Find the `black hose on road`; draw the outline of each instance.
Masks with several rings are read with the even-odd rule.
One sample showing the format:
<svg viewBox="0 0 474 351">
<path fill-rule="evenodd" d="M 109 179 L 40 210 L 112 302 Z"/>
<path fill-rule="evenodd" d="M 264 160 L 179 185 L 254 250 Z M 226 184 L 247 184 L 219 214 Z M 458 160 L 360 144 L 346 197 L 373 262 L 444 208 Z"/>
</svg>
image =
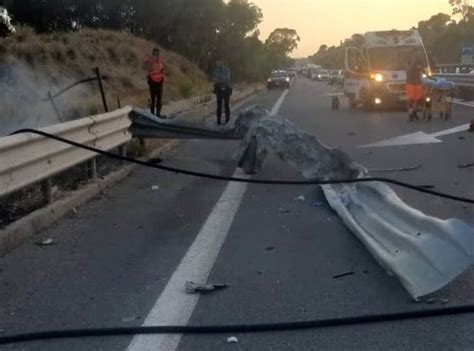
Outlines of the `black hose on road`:
<svg viewBox="0 0 474 351">
<path fill-rule="evenodd" d="M 111 158 L 147 167 L 180 174 L 202 178 L 223 181 L 267 185 L 302 185 L 306 186 L 313 185 L 327 185 L 350 184 L 358 183 L 379 182 L 395 185 L 429 195 L 442 198 L 464 203 L 474 204 L 474 199 L 466 198 L 454 195 L 431 190 L 426 187 L 414 185 L 388 178 L 377 177 L 333 180 L 313 180 L 299 181 L 293 180 L 285 181 L 277 180 L 249 179 L 223 176 L 198 172 L 160 165 L 116 154 L 79 143 L 35 129 L 22 129 L 11 134 L 13 135 L 25 133 L 29 133 L 39 135 L 76 147 L 83 149 Z"/>
<path fill-rule="evenodd" d="M 94 329 L 83 329 L 26 333 L 0 337 L 0 345 L 58 339 L 82 338 L 91 337 L 101 337 L 167 334 L 214 334 L 261 333 L 291 331 L 340 327 L 347 326 L 364 325 L 385 322 L 394 322 L 399 321 L 423 319 L 435 317 L 450 316 L 474 313 L 474 305 L 467 305 L 465 306 L 460 306 L 414 311 L 402 312 L 387 314 L 362 315 L 358 316 L 304 321 L 298 322 L 285 322 L 281 323 L 203 326 L 167 326 L 100 328 Z"/>
</svg>

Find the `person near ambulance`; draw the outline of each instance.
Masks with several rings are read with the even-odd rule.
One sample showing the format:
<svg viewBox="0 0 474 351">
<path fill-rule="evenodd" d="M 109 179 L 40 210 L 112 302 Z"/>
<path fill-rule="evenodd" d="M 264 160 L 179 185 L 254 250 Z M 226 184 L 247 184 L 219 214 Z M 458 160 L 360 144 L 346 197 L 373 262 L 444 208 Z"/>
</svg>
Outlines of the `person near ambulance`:
<svg viewBox="0 0 474 351">
<path fill-rule="evenodd" d="M 217 61 L 216 68 L 214 72 L 213 78 L 214 84 L 214 94 L 216 95 L 217 103 L 217 124 L 220 125 L 222 118 L 222 106 L 224 103 L 225 111 L 225 117 L 226 125 L 230 120 L 230 98 L 232 94 L 231 75 L 230 69 L 224 66 L 223 61 Z"/>
<path fill-rule="evenodd" d="M 151 100 L 150 107 L 151 113 L 161 118 L 162 102 L 163 88 L 165 77 L 165 71 L 164 66 L 160 58 L 160 51 L 158 48 L 154 48 L 152 54 L 152 56 L 146 60 L 144 64 L 144 68 L 147 72 L 147 79 L 149 87 Z"/>
<path fill-rule="evenodd" d="M 409 121 L 413 121 L 418 119 L 417 112 L 422 106 L 424 95 L 422 80 L 423 74 L 425 73 L 425 69 L 416 55 L 415 53 L 408 63 L 406 73 L 407 78 L 406 83 L 407 97 L 408 103 Z"/>
</svg>

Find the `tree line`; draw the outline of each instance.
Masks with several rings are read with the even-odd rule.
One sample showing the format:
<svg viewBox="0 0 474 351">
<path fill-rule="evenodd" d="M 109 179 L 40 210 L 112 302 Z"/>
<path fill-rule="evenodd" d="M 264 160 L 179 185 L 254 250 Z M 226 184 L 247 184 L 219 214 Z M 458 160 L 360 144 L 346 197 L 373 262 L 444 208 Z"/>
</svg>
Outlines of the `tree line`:
<svg viewBox="0 0 474 351">
<path fill-rule="evenodd" d="M 216 60 L 221 59 L 230 66 L 236 79 L 241 80 L 252 80 L 261 79 L 272 69 L 289 65 L 291 61 L 288 56 L 297 46 L 299 38 L 294 30 L 283 28 L 276 29 L 265 42 L 260 41 L 258 27 L 263 18 L 262 9 L 246 0 L 232 0 L 228 1 L 218 0 L 0 0 L 10 13 L 14 23 L 32 26 L 39 32 L 79 30 L 84 27 L 101 28 L 125 31 L 156 41 L 162 46 L 182 54 L 195 62 L 208 73 L 212 72 Z"/>
<path fill-rule="evenodd" d="M 470 6 L 468 1 L 460 0 L 448 0 L 452 8 L 452 15 L 441 13 L 432 16 L 430 19 L 419 22 L 417 28 L 423 40 L 431 65 L 451 63 L 459 63 L 463 46 L 468 45 L 474 45 L 474 7 Z M 329 68 L 344 68 L 344 63 L 345 51 L 348 46 L 358 46 L 362 37 L 358 34 L 355 34 L 348 40 L 338 46 L 333 46 L 321 45 L 318 51 L 309 58 L 314 62 Z"/>
</svg>

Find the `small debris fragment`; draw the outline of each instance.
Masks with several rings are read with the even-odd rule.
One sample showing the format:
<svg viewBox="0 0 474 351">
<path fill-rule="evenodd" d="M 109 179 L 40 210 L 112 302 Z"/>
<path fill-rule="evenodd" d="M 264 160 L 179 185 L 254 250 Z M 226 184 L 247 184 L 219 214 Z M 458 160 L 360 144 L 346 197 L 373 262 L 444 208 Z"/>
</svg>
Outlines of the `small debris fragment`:
<svg viewBox="0 0 474 351">
<path fill-rule="evenodd" d="M 226 284 L 203 284 L 195 283 L 191 281 L 187 281 L 185 285 L 185 292 L 188 294 L 207 293 L 212 292 L 217 290 L 221 290 L 226 288 L 229 286 Z"/>
<path fill-rule="evenodd" d="M 324 202 L 316 201 L 312 203 L 311 206 L 314 207 L 320 207 L 324 204 L 322 203 Z"/>
<path fill-rule="evenodd" d="M 369 156 L 373 154 L 373 152 L 371 151 L 364 153 L 363 156 Z"/>
<path fill-rule="evenodd" d="M 430 304 L 436 303 L 437 301 L 437 299 L 435 298 L 429 298 L 425 300 L 425 303 Z"/>
<path fill-rule="evenodd" d="M 275 249 L 275 247 L 273 246 L 268 246 L 268 248 L 267 246 L 265 250 L 268 251 L 274 251 Z"/>
<path fill-rule="evenodd" d="M 405 172 L 418 170 L 422 168 L 422 165 L 418 165 L 418 166 L 407 167 L 403 168 L 382 169 L 368 169 L 369 172 Z"/>
<path fill-rule="evenodd" d="M 465 137 L 461 136 L 459 136 L 459 140 L 465 140 Z"/>
<path fill-rule="evenodd" d="M 153 185 L 151 188 L 152 191 L 156 191 L 160 190 L 160 186 L 158 185 Z"/>
<path fill-rule="evenodd" d="M 468 163 L 466 164 L 460 164 L 459 163 L 458 168 L 463 169 L 474 167 L 474 163 Z"/>
<path fill-rule="evenodd" d="M 55 244 L 53 240 L 54 239 L 49 238 L 47 239 L 45 239 L 36 243 L 36 245 L 41 246 L 50 246 Z"/>
<path fill-rule="evenodd" d="M 148 160 L 149 163 L 158 164 L 162 163 L 163 160 L 160 158 L 152 158 Z"/>
<path fill-rule="evenodd" d="M 303 201 L 307 200 L 305 198 L 305 196 L 301 195 L 299 196 L 296 198 L 295 197 L 295 201 L 305 202 Z"/>
<path fill-rule="evenodd" d="M 349 272 L 348 272 L 336 275 L 331 278 L 336 279 L 343 278 L 343 277 L 355 275 L 355 272 L 351 271 Z"/>
<path fill-rule="evenodd" d="M 227 338 L 227 343 L 233 344 L 238 343 L 239 343 L 239 341 L 237 337 L 234 336 L 232 337 Z"/>
<path fill-rule="evenodd" d="M 368 270 L 364 270 L 363 273 L 364 274 L 369 274 L 369 271 Z"/>
<path fill-rule="evenodd" d="M 354 136 L 358 134 L 355 132 L 348 132 L 347 135 L 350 136 Z"/>
<path fill-rule="evenodd" d="M 71 211 L 73 215 L 76 215 L 77 213 L 77 209 L 75 208 L 74 207 Z"/>
<path fill-rule="evenodd" d="M 289 213 L 292 211 L 287 209 L 281 208 L 280 207 L 279 212 L 283 214 L 285 213 Z"/>
<path fill-rule="evenodd" d="M 122 318 L 122 322 L 127 323 L 132 322 L 136 320 L 140 320 L 142 318 L 139 316 L 133 316 L 129 317 L 126 317 Z"/>
<path fill-rule="evenodd" d="M 449 303 L 449 299 L 445 298 L 444 298 L 439 301 L 443 304 L 445 304 Z"/>
<path fill-rule="evenodd" d="M 262 275 L 263 273 L 264 272 L 260 270 L 258 271 L 257 272 L 258 275 Z"/>
</svg>

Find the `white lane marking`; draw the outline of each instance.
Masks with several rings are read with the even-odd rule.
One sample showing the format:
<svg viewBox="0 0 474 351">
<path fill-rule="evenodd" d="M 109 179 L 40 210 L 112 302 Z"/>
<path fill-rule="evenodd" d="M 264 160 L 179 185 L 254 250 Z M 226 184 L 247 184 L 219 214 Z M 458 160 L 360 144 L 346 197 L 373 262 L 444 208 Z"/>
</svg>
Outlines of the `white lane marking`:
<svg viewBox="0 0 474 351">
<path fill-rule="evenodd" d="M 425 133 L 420 131 L 412 134 L 405 135 L 375 143 L 361 146 L 358 147 L 360 148 L 378 147 L 397 146 L 414 145 L 421 144 L 442 143 L 442 140 L 437 138 L 469 130 L 471 124 L 466 124 L 460 126 L 440 131 L 436 133 L 430 134 Z"/>
<path fill-rule="evenodd" d="M 365 145 L 358 148 L 378 147 L 399 146 L 420 144 L 441 143 L 442 141 L 427 134 L 423 132 L 419 132 L 410 134 L 391 139 L 371 144 Z"/>
<path fill-rule="evenodd" d="M 452 128 L 429 135 L 436 138 L 444 136 L 461 132 L 468 131 L 470 127 L 470 124 L 467 124 Z"/>
<path fill-rule="evenodd" d="M 329 93 L 325 94 L 320 95 L 322 96 L 329 97 L 339 96 L 343 96 L 346 94 L 342 93 Z"/>
<path fill-rule="evenodd" d="M 276 116 L 278 113 L 289 91 L 288 89 L 286 90 L 285 90 L 276 103 L 272 109 L 270 113 L 270 116 Z"/>
<path fill-rule="evenodd" d="M 206 282 L 216 259 L 229 232 L 232 224 L 245 194 L 248 185 L 244 183 L 229 183 L 191 246 L 171 278 L 144 322 L 143 326 L 186 325 L 191 317 L 199 299 L 198 295 L 189 295 L 184 292 L 184 285 L 187 280 L 198 282 Z M 183 335 L 141 335 L 134 337 L 126 351 L 176 351 Z M 285 91 L 272 109 L 272 114 L 276 115 L 283 103 L 288 91 Z M 235 177 L 251 178 L 239 169 L 234 173 Z"/>
<path fill-rule="evenodd" d="M 454 100 L 453 98 L 453 103 L 458 105 L 470 107 L 474 107 L 474 102 L 470 101 L 464 101 L 460 99 L 455 98 Z"/>
</svg>

